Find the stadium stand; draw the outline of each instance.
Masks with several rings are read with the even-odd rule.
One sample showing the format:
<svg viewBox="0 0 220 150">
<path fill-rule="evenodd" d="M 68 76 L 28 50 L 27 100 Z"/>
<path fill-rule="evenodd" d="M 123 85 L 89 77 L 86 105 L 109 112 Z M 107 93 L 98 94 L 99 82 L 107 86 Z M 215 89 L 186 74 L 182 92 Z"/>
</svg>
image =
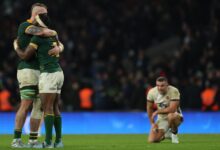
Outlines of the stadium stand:
<svg viewBox="0 0 220 150">
<path fill-rule="evenodd" d="M 62 96 L 62 102 L 63 110 L 70 111 L 77 111 L 84 110 L 80 104 L 80 94 L 84 88 L 89 88 L 92 92 L 92 104 L 88 110 L 145 110 L 145 94 L 147 89 L 154 85 L 155 78 L 159 75 L 165 75 L 169 78 L 170 83 L 178 87 L 181 92 L 181 104 L 183 109 L 195 110 L 219 110 L 220 89 L 219 91 L 220 79 L 220 63 L 219 59 L 220 37 L 220 1 L 216 0 L 177 0 L 154 0 L 150 1 L 142 0 L 127 0 L 123 1 L 101 0 L 77 0 L 73 1 L 69 0 L 64 1 L 58 0 L 44 2 L 49 7 L 49 14 L 54 22 L 54 26 L 65 46 L 65 50 L 61 57 L 60 61 L 65 74 L 65 81 Z M 18 87 L 16 77 L 16 70 L 18 58 L 13 50 L 12 45 L 13 39 L 16 38 L 16 31 L 20 22 L 29 18 L 29 7 L 36 1 L 31 0 L 27 1 L 23 0 L 2 0 L 0 3 L 0 47 L 1 52 L 0 59 L 0 85 L 10 92 L 10 104 L 16 109 L 19 99 Z M 163 54 L 156 57 L 149 57 L 148 50 L 153 46 L 158 45 L 162 42 L 172 37 L 176 37 L 180 38 L 180 42 L 173 53 L 168 55 Z M 208 107 L 204 109 L 204 103 L 201 96 L 202 91 L 213 86 L 217 87 L 213 100 L 213 104 L 218 106 L 213 109 L 213 107 Z"/>
</svg>

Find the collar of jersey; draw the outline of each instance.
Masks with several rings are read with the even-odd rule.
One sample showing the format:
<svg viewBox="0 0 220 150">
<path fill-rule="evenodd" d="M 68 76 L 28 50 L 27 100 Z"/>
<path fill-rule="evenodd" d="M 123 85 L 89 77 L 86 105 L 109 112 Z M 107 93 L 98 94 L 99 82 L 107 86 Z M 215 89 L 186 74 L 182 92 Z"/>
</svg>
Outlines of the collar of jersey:
<svg viewBox="0 0 220 150">
<path fill-rule="evenodd" d="M 31 23 L 33 22 L 29 19 L 28 18 L 27 22 Z"/>
</svg>

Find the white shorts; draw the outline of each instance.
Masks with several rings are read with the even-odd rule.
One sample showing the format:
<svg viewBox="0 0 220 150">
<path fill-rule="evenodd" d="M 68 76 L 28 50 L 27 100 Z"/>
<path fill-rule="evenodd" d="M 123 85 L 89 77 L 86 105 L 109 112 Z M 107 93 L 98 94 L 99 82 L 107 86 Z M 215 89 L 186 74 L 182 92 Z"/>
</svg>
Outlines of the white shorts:
<svg viewBox="0 0 220 150">
<path fill-rule="evenodd" d="M 39 70 L 29 69 L 20 69 L 22 70 L 17 70 L 17 77 L 19 84 L 20 94 L 21 100 L 34 100 L 38 98 L 38 84 L 40 73 L 40 71 Z"/>
<path fill-rule="evenodd" d="M 48 73 L 42 73 L 40 74 L 39 85 L 39 93 L 56 93 L 60 94 L 61 93 L 61 89 L 64 81 L 64 76 L 63 71 L 56 71 L 58 72 Z"/>
<path fill-rule="evenodd" d="M 165 133 L 169 128 L 168 120 L 166 119 L 158 119 L 156 122 L 157 126 L 158 124 L 158 129 L 163 129 Z"/>
<path fill-rule="evenodd" d="M 39 70 L 29 69 L 20 69 L 22 70 L 17 70 L 17 77 L 19 84 L 19 88 L 22 88 L 28 86 L 38 85 L 39 78 L 40 74 L 40 71 Z"/>
<path fill-rule="evenodd" d="M 157 126 L 158 124 L 158 129 L 163 129 L 165 133 L 166 131 L 167 133 L 167 131 L 169 128 L 168 118 L 166 117 L 162 118 L 158 118 L 156 122 Z M 174 113 L 180 117 L 180 125 L 183 120 L 183 118 L 182 114 L 176 112 Z"/>
</svg>

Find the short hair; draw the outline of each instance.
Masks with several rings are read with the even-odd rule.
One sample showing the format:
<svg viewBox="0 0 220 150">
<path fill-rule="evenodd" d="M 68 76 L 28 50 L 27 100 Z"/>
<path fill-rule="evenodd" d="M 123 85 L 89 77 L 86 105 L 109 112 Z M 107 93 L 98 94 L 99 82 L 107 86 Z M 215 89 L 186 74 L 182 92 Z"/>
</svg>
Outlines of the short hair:
<svg viewBox="0 0 220 150">
<path fill-rule="evenodd" d="M 34 3 L 31 7 L 31 13 L 33 9 L 33 8 L 37 6 L 46 8 L 47 10 L 47 6 L 45 4 L 41 3 Z"/>
<path fill-rule="evenodd" d="M 168 82 L 168 79 L 166 77 L 162 76 L 161 76 L 157 78 L 156 81 L 161 82 Z"/>
</svg>

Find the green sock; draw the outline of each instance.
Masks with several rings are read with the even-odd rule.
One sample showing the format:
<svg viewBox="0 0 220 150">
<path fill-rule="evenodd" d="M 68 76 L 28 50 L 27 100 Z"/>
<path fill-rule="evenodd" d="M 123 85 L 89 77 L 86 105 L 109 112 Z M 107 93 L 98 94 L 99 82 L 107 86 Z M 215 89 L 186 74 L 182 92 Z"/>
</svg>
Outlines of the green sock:
<svg viewBox="0 0 220 150">
<path fill-rule="evenodd" d="M 22 138 L 21 137 L 21 133 L 22 133 L 21 129 L 15 129 L 14 132 L 14 139 Z"/>
<path fill-rule="evenodd" d="M 54 115 L 48 114 L 46 114 L 44 118 L 45 124 L 46 135 L 45 138 L 46 143 L 49 145 L 52 143 L 52 135 L 54 120 Z"/>
<path fill-rule="evenodd" d="M 55 143 L 59 143 L 61 141 L 62 129 L 62 119 L 60 115 L 59 116 L 55 116 L 54 125 L 56 134 L 56 138 Z"/>
</svg>

